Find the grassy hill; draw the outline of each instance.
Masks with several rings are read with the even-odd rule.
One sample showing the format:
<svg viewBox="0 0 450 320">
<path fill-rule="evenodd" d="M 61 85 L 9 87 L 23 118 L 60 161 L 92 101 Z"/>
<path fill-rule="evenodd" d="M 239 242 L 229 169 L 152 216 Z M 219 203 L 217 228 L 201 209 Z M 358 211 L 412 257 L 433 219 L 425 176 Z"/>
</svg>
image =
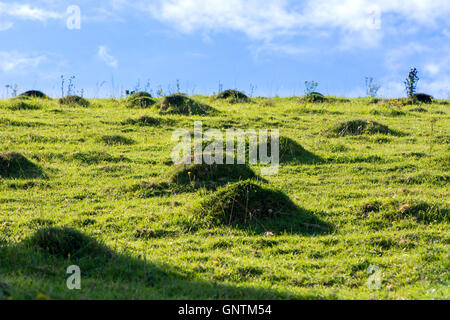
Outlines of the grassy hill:
<svg viewBox="0 0 450 320">
<path fill-rule="evenodd" d="M 170 113 L 179 101 L 186 102 L 189 98 L 166 100 L 143 97 L 135 108 L 129 99 L 84 100 L 82 105 L 45 99 L 0 100 L 0 298 L 105 299 L 406 299 L 450 299 L 449 203 L 450 135 L 450 101 L 436 101 L 430 105 L 408 105 L 401 100 L 333 99 L 312 103 L 296 98 L 254 98 L 248 101 L 224 101 L 202 96 L 194 96 L 188 109 L 193 115 Z M 277 175 L 260 178 L 258 165 L 242 170 L 251 179 L 246 182 L 226 181 L 228 176 L 212 180 L 179 183 L 180 170 L 171 163 L 172 133 L 177 128 L 193 130 L 194 121 L 201 120 L 205 128 L 277 129 L 295 150 L 282 148 L 281 167 Z M 263 196 L 251 200 L 252 209 L 275 214 L 255 224 L 229 223 L 225 220 L 207 220 L 202 215 L 218 209 L 221 200 L 252 187 Z M 71 265 L 81 266 L 82 290 L 68 290 L 66 269 Z M 381 290 L 372 289 L 366 284 L 373 279 L 367 271 L 370 266 L 380 267 Z M 166 112 L 157 112 L 161 105 Z"/>
</svg>

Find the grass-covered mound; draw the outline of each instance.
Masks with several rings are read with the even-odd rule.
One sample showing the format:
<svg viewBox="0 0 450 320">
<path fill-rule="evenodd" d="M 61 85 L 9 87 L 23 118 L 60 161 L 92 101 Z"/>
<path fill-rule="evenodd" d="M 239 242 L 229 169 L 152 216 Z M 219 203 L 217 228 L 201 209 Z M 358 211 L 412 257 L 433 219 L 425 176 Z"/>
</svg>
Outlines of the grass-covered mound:
<svg viewBox="0 0 450 320">
<path fill-rule="evenodd" d="M 296 232 L 311 229 L 315 231 L 329 231 L 329 226 L 325 225 L 316 217 L 295 205 L 289 197 L 279 190 L 274 190 L 266 188 L 259 183 L 251 180 L 246 180 L 231 184 L 220 188 L 214 193 L 198 203 L 193 209 L 194 214 L 199 220 L 208 225 L 230 225 L 240 227 L 254 227 L 257 229 L 277 231 L 289 231 Z"/>
<path fill-rule="evenodd" d="M 149 126 L 157 126 L 161 124 L 161 120 L 158 118 L 156 118 L 148 116 L 141 116 L 140 118 L 134 119 L 130 118 L 122 122 L 121 124 L 125 125 L 129 124 L 130 125 Z"/>
<path fill-rule="evenodd" d="M 320 157 L 307 150 L 296 141 L 288 137 L 283 136 L 279 136 L 279 159 L 280 163 L 285 163 L 292 162 L 310 164 L 315 163 L 319 163 L 323 161 Z M 247 135 L 245 138 L 245 155 L 246 163 L 250 162 L 249 161 L 250 138 Z M 272 143 L 272 135 L 268 132 L 267 143 L 267 157 L 271 157 Z M 259 153 L 263 146 L 263 141 L 260 141 L 258 136 L 258 143 L 259 143 L 257 152 L 259 161 L 261 160 L 259 154 Z M 238 145 L 235 140 L 234 152 L 235 154 L 235 162 L 238 158 Z M 204 143 L 203 148 L 212 142 L 204 140 L 203 143 Z"/>
<path fill-rule="evenodd" d="M 14 111 L 21 110 L 37 110 L 42 109 L 42 102 L 37 99 L 13 99 L 9 100 L 3 101 L 0 102 L 0 106 Z"/>
<path fill-rule="evenodd" d="M 98 140 L 103 143 L 110 146 L 123 145 L 131 145 L 136 143 L 134 140 L 120 135 L 105 135 L 98 139 Z"/>
<path fill-rule="evenodd" d="M 198 102 L 192 99 L 184 94 L 178 93 L 164 97 L 158 105 L 159 112 L 162 114 L 168 114 L 191 115 L 206 115 L 214 113 L 215 110 L 211 107 L 207 105 Z"/>
<path fill-rule="evenodd" d="M 430 95 L 422 93 L 415 93 L 412 98 L 414 103 L 418 103 L 431 104 L 433 101 L 433 97 Z"/>
<path fill-rule="evenodd" d="M 82 97 L 78 96 L 68 96 L 61 98 L 58 100 L 59 104 L 63 105 L 74 106 L 88 107 L 90 104 L 90 102 L 86 99 Z"/>
<path fill-rule="evenodd" d="M 376 134 L 395 135 L 399 135 L 399 133 L 391 129 L 387 126 L 373 121 L 367 120 L 353 120 L 340 123 L 330 130 L 330 134 L 337 136 L 359 135 L 368 134 Z"/>
<path fill-rule="evenodd" d="M 245 180 L 233 184 L 229 184 L 219 190 L 215 193 L 203 200 L 197 208 L 195 212 L 198 217 L 203 218 L 215 224 L 224 224 L 228 225 L 237 224 L 245 224 L 262 220 L 278 218 L 289 213 L 295 211 L 296 206 L 287 196 L 280 191 L 276 191 L 264 188 L 260 185 L 250 180 Z"/>
<path fill-rule="evenodd" d="M 298 143 L 292 139 L 284 136 L 279 136 L 279 150 L 280 162 L 293 162 L 309 164 L 320 163 L 324 160 L 318 156 L 307 150 L 302 146 Z M 271 144 L 271 140 L 269 137 L 267 149 L 270 156 Z"/>
<path fill-rule="evenodd" d="M 88 257 L 93 257 L 101 255 L 103 256 L 110 253 L 109 249 L 95 241 L 94 239 L 87 236 L 76 230 L 68 228 L 58 228 L 51 227 L 47 228 L 44 228 L 37 231 L 31 236 L 24 241 L 25 245 L 32 248 L 36 248 L 44 251 L 58 258 L 69 258 L 74 259 Z"/>
<path fill-rule="evenodd" d="M 40 91 L 35 90 L 31 90 L 23 93 L 18 96 L 20 98 L 28 97 L 29 98 L 37 98 L 46 99 L 50 98 L 47 95 Z"/>
<path fill-rule="evenodd" d="M 33 178 L 42 177 L 43 173 L 41 169 L 35 164 L 19 153 L 13 152 L 7 153 L 0 153 L 0 178 Z"/>
<path fill-rule="evenodd" d="M 125 102 L 126 107 L 131 108 L 149 108 L 153 106 L 156 102 L 149 93 L 145 92 L 138 92 L 134 94 L 133 94 L 126 98 L 126 104 Z"/>
<path fill-rule="evenodd" d="M 230 89 L 222 92 L 217 95 L 216 98 L 217 99 L 221 100 L 225 100 L 230 103 L 242 103 L 249 102 L 250 98 L 242 92 L 240 91 Z"/>
<path fill-rule="evenodd" d="M 319 103 L 326 102 L 327 100 L 327 98 L 320 93 L 316 92 L 311 92 L 305 96 L 301 98 L 300 97 L 300 102 Z"/>
<path fill-rule="evenodd" d="M 234 164 L 229 165 L 227 164 L 211 164 L 211 165 L 203 163 L 204 164 L 193 164 L 181 167 L 172 177 L 170 182 L 176 184 L 187 185 L 202 186 L 207 188 L 211 187 L 211 188 L 231 182 L 250 179 L 255 179 L 258 177 L 251 168 L 246 165 Z"/>
</svg>

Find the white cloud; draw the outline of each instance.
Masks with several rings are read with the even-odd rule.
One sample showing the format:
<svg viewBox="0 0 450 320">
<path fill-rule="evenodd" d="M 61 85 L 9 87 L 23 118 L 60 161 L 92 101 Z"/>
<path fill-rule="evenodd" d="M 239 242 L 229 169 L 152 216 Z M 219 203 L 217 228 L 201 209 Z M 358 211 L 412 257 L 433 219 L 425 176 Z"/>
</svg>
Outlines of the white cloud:
<svg viewBox="0 0 450 320">
<path fill-rule="evenodd" d="M 97 54 L 99 58 L 109 66 L 115 68 L 118 66 L 118 62 L 116 58 L 111 55 L 110 56 L 109 49 L 105 46 L 100 46 Z"/>
<path fill-rule="evenodd" d="M 60 19 L 64 17 L 64 14 L 59 13 L 54 11 L 47 10 L 35 7 L 31 7 L 29 4 L 9 3 L 0 2 L 0 16 L 5 15 L 11 17 L 25 20 L 29 20 L 46 21 L 52 19 Z"/>
<path fill-rule="evenodd" d="M 425 64 L 424 69 L 425 71 L 432 76 L 437 75 L 440 71 L 441 69 L 439 65 L 432 63 L 430 63 L 426 65 Z"/>
<path fill-rule="evenodd" d="M 42 55 L 38 56 L 28 56 L 15 51 L 0 51 L 0 69 L 4 72 L 17 72 L 25 69 L 37 67 L 38 65 L 46 59 L 46 57 Z"/>
<path fill-rule="evenodd" d="M 437 98 L 442 98 L 449 99 L 450 97 L 450 76 L 445 76 L 447 77 L 440 78 L 439 80 L 431 81 L 427 81 L 421 84 L 421 91 L 428 93 Z"/>
<path fill-rule="evenodd" d="M 306 0 L 302 4 L 289 0 L 226 0 L 157 0 L 152 2 L 146 1 L 139 2 L 140 8 L 150 13 L 154 18 L 169 24 L 181 32 L 186 33 L 197 31 L 206 31 L 215 32 L 228 30 L 242 32 L 252 39 L 263 40 L 270 40 L 278 36 L 323 29 L 341 32 L 346 38 L 346 42 L 350 42 L 349 38 L 368 43 L 377 43 L 382 37 L 384 23 L 388 23 L 389 19 L 384 19 L 385 16 L 397 15 L 403 20 L 409 22 L 406 27 L 419 25 L 423 27 L 433 27 L 438 19 L 446 19 L 450 14 L 450 2 L 446 0 L 399 0 L 395 1 L 389 0 Z"/>
<path fill-rule="evenodd" d="M 272 53 L 285 55 L 292 56 L 296 56 L 305 54 L 310 53 L 313 51 L 312 49 L 297 45 L 293 45 L 280 43 L 267 42 L 259 46 L 251 47 L 254 58 L 258 58 L 262 54 Z"/>
<path fill-rule="evenodd" d="M 398 72 L 403 69 L 408 68 L 407 62 L 410 57 L 416 57 L 422 55 L 426 53 L 430 54 L 434 51 L 432 49 L 418 42 L 411 42 L 406 44 L 399 46 L 389 50 L 385 54 L 385 60 L 386 66 L 391 73 Z"/>
</svg>

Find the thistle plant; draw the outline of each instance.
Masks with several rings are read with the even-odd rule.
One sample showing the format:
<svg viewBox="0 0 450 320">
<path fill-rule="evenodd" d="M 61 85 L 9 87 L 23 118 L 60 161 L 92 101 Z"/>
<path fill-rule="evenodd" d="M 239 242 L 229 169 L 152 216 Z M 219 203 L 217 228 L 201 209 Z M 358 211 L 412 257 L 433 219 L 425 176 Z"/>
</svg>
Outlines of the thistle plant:
<svg viewBox="0 0 450 320">
<path fill-rule="evenodd" d="M 411 69 L 408 75 L 408 78 L 404 81 L 405 87 L 408 97 L 412 99 L 416 91 L 417 84 L 419 80 L 418 74 L 418 70 L 415 68 L 411 68 Z"/>
</svg>

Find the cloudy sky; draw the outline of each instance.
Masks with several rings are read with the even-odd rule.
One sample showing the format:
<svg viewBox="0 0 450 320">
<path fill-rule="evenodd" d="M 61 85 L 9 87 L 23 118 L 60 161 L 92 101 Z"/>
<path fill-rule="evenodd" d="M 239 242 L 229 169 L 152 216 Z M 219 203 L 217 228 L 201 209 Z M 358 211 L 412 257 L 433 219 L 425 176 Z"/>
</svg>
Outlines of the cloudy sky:
<svg viewBox="0 0 450 320">
<path fill-rule="evenodd" d="M 53 96 L 61 96 L 61 74 L 67 79 L 74 75 L 74 90 L 90 97 L 119 97 L 123 90 L 136 88 L 167 92 L 176 91 L 177 79 L 183 92 L 209 94 L 218 91 L 219 87 L 239 89 L 254 95 L 303 95 L 305 80 L 314 80 L 319 83 L 318 90 L 325 94 L 345 96 L 365 96 L 364 76 L 372 76 L 380 86 L 379 96 L 404 96 L 403 80 L 411 67 L 418 67 L 420 74 L 419 90 L 441 98 L 450 98 L 450 0 L 444 0 L 159 0 L 134 0 L 66 1 L 56 0 L 10 1 L 0 0 L 0 97 L 6 97 L 7 85 L 17 85 L 19 92 L 30 89 L 40 89 Z M 81 16 L 78 20 L 78 8 Z"/>
</svg>

